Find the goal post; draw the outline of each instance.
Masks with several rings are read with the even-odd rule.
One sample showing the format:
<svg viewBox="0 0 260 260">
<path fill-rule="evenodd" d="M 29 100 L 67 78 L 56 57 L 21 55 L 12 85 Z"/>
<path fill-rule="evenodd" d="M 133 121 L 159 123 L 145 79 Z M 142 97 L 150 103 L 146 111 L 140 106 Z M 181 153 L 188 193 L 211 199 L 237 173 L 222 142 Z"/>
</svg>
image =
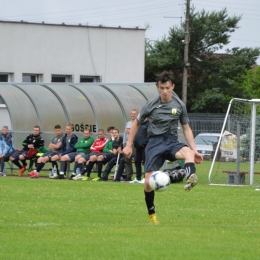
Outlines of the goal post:
<svg viewBox="0 0 260 260">
<path fill-rule="evenodd" d="M 253 99 L 249 100 L 236 98 L 233 98 L 229 104 L 223 124 L 220 137 L 217 143 L 209 173 L 208 178 L 210 185 L 231 185 L 260 184 L 260 99 Z"/>
</svg>

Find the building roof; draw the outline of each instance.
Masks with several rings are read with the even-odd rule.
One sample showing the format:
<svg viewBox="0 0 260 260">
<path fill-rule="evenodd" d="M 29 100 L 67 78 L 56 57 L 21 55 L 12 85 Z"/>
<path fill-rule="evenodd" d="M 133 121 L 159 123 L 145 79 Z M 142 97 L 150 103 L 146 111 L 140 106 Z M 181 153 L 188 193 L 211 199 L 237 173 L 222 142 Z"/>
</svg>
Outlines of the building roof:
<svg viewBox="0 0 260 260">
<path fill-rule="evenodd" d="M 7 23 L 24 24 L 32 24 L 37 25 L 52 26 L 56 26 L 73 27 L 82 27 L 91 28 L 116 29 L 133 30 L 147 30 L 144 28 L 140 28 L 139 26 L 133 27 L 122 27 L 119 25 L 118 27 L 106 26 L 102 24 L 98 25 L 94 26 L 96 25 L 80 24 L 82 23 L 76 24 L 67 24 L 63 22 L 58 24 L 52 23 L 47 23 L 43 21 L 41 23 L 39 22 L 28 22 L 23 20 L 17 21 L 0 20 L 0 23 Z"/>
</svg>

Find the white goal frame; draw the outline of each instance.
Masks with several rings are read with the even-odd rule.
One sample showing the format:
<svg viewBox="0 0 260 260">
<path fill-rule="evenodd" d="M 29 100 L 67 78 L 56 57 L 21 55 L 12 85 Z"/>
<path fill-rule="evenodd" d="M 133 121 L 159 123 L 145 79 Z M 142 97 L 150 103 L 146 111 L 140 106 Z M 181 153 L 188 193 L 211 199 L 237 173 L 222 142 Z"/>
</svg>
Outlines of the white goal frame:
<svg viewBox="0 0 260 260">
<path fill-rule="evenodd" d="M 249 184 L 252 185 L 254 184 L 254 167 L 255 137 L 255 133 L 256 127 L 255 129 L 256 123 L 256 103 L 260 103 L 260 99 L 253 99 L 249 100 L 245 99 L 233 98 L 230 102 L 227 110 L 223 125 L 221 132 L 221 137 L 222 137 L 225 130 L 225 128 L 229 114 L 231 106 L 234 101 L 241 102 L 247 102 L 251 103 L 251 136 L 250 140 L 249 169 Z M 212 172 L 216 159 L 217 155 L 217 151 L 219 151 L 220 146 L 221 142 L 221 138 L 219 138 L 215 153 L 212 162 L 208 177 L 209 184 L 212 185 L 225 185 L 226 187 L 226 184 L 216 184 L 212 183 L 211 176 Z M 239 165 L 236 170 L 239 171 Z"/>
</svg>

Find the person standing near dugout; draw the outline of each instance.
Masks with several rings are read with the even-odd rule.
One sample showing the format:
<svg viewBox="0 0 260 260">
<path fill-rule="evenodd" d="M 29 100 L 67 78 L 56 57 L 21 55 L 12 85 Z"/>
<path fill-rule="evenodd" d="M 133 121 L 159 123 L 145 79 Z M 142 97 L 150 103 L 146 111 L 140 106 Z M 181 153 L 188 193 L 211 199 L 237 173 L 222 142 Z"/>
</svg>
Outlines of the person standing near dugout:
<svg viewBox="0 0 260 260">
<path fill-rule="evenodd" d="M 178 97 L 173 90 L 175 86 L 173 73 L 165 71 L 157 76 L 156 86 L 159 92 L 159 96 L 149 100 L 144 106 L 132 125 L 126 146 L 123 150 L 124 153 L 129 159 L 132 152 L 132 143 L 140 125 L 147 117 L 150 122 L 147 132 L 149 136 L 149 140 L 145 150 L 146 157 L 145 166 L 145 180 L 144 189 L 145 199 L 149 216 L 150 223 L 158 224 L 159 222 L 155 213 L 154 198 L 155 194 L 149 185 L 149 179 L 152 173 L 160 169 L 162 166 L 165 160 L 174 161 L 178 159 L 185 159 L 186 182 L 184 189 L 189 192 L 197 183 L 198 179 L 196 173 L 195 163 L 201 163 L 203 159 L 202 155 L 197 151 L 192 131 L 189 125 L 189 121 L 185 104 Z M 178 142 L 178 124 L 179 120 L 182 126 L 184 135 L 189 147 L 185 144 Z"/>
<path fill-rule="evenodd" d="M 125 148 L 125 146 L 127 142 L 130 130 L 132 125 L 138 114 L 138 112 L 136 109 L 132 109 L 130 116 L 132 120 L 127 122 L 125 127 L 125 131 L 123 137 L 123 145 Z M 125 172 L 125 176 L 124 178 L 122 177 L 121 181 L 131 181 L 133 174 L 132 158 L 129 158 L 125 157 L 125 164 L 124 168 Z M 135 157 L 136 150 L 134 146 L 132 144 L 132 157 Z"/>
</svg>

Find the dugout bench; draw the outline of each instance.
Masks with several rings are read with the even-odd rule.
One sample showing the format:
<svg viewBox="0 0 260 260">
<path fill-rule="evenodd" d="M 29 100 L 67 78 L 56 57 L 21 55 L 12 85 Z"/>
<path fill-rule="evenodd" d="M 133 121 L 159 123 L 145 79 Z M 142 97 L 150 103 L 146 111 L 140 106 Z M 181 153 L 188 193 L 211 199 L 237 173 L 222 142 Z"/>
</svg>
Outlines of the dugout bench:
<svg viewBox="0 0 260 260">
<path fill-rule="evenodd" d="M 233 170 L 234 171 L 230 170 L 222 170 L 224 171 L 222 172 L 227 174 L 227 184 L 244 185 L 245 185 L 245 175 L 250 173 L 247 171 L 240 171 L 238 174 L 237 172 Z M 260 174 L 260 172 L 254 172 L 254 174 Z"/>
</svg>

